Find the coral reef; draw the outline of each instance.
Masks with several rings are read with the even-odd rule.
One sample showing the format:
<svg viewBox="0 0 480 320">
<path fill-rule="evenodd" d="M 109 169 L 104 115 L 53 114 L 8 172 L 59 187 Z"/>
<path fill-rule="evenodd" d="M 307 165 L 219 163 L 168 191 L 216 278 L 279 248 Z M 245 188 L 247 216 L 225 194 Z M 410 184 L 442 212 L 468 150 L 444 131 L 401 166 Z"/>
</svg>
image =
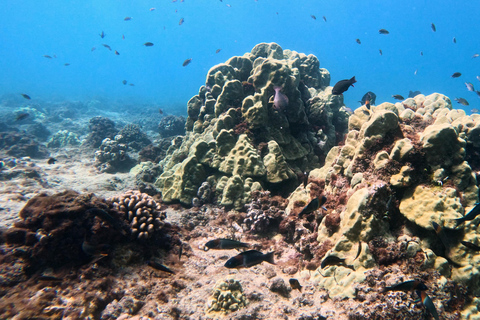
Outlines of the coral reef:
<svg viewBox="0 0 480 320">
<path fill-rule="evenodd" d="M 151 237 L 154 233 L 162 228 L 164 224 L 163 220 L 166 218 L 166 213 L 160 210 L 161 206 L 149 195 L 135 190 L 130 190 L 121 195 L 106 199 L 111 203 L 111 207 L 123 213 L 126 220 L 130 223 L 131 235 L 139 239 L 146 239 Z"/>
<path fill-rule="evenodd" d="M 48 148 L 62 148 L 68 146 L 75 146 L 80 145 L 80 142 L 76 134 L 67 130 L 60 130 L 53 135 L 47 143 Z"/>
<path fill-rule="evenodd" d="M 103 140 L 99 148 L 95 153 L 95 164 L 100 171 L 108 173 L 124 172 L 128 171 L 135 165 L 136 161 L 130 157 L 128 153 L 128 146 L 118 141 L 122 139 L 122 135 L 117 135 L 114 140 L 107 138 Z"/>
<path fill-rule="evenodd" d="M 107 118 L 98 116 L 97 117 L 91 118 L 89 122 L 89 127 L 90 133 L 87 138 L 84 144 L 90 147 L 99 148 L 105 138 L 113 139 L 118 132 L 113 121 Z"/>
<path fill-rule="evenodd" d="M 158 129 L 159 133 L 162 138 L 165 138 L 178 135 L 184 135 L 185 133 L 185 117 L 181 116 L 168 115 L 161 119 L 160 123 L 158 125 Z"/>
<path fill-rule="evenodd" d="M 211 297 L 207 303 L 207 313 L 213 313 L 218 312 L 224 314 L 236 311 L 241 308 L 245 307 L 248 302 L 244 293 L 242 286 L 240 282 L 231 278 L 230 279 L 222 280 L 216 284 Z"/>
<path fill-rule="evenodd" d="M 130 148 L 134 150 L 138 151 L 147 146 L 151 144 L 151 142 L 147 135 L 143 132 L 141 130 L 139 126 L 134 124 L 129 124 L 122 128 L 117 135 L 118 136 L 118 140 L 116 136 L 115 138 L 118 142 L 126 145 Z"/>
<path fill-rule="evenodd" d="M 44 145 L 40 144 L 36 141 L 34 136 L 27 134 L 23 132 L 4 132 L 0 134 L 0 150 L 10 156 L 21 158 L 21 157 L 42 158 L 46 158 L 50 155 L 47 149 Z"/>
</svg>

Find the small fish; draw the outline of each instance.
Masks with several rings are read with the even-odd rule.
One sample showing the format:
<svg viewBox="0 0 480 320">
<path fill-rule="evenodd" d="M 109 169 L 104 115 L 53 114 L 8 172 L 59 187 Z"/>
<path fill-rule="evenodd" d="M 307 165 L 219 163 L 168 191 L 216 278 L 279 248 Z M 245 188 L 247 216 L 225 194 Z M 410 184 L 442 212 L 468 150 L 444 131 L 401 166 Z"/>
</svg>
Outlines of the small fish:
<svg viewBox="0 0 480 320">
<path fill-rule="evenodd" d="M 153 11 L 157 9 L 153 7 L 149 9 L 149 11 Z"/>
<path fill-rule="evenodd" d="M 106 44 L 102 44 L 102 46 L 103 46 L 109 50 L 112 51 L 112 50 L 110 46 Z"/>
<path fill-rule="evenodd" d="M 133 86 L 132 87 L 136 85 L 132 83 L 130 83 L 129 86 Z"/>
<path fill-rule="evenodd" d="M 192 60 L 192 58 L 190 58 L 186 59 L 183 63 L 182 66 L 184 66 L 184 67 L 190 64 Z"/>
<path fill-rule="evenodd" d="M 163 115 L 161 114 L 163 114 L 163 110 L 161 109 L 159 109 L 159 114 Z"/>
<path fill-rule="evenodd" d="M 125 37 L 122 33 L 122 40 L 125 40 Z"/>
<path fill-rule="evenodd" d="M 304 172 L 303 175 L 303 183 L 305 189 L 308 183 L 308 180 L 309 172 Z"/>
<path fill-rule="evenodd" d="M 175 274 L 176 273 L 164 265 L 159 263 L 151 260 L 147 262 L 148 266 L 149 266 L 157 270 L 163 271 L 171 274 Z"/>
<path fill-rule="evenodd" d="M 463 98 L 456 98 L 453 100 L 458 101 L 456 102 L 465 106 L 468 106 L 469 104 L 467 100 Z"/>
<path fill-rule="evenodd" d="M 475 91 L 474 88 L 473 84 L 468 82 L 465 82 L 465 84 L 467 88 L 468 91 L 472 91 L 473 93 Z"/>
<path fill-rule="evenodd" d="M 238 241 L 230 239 L 214 239 L 216 240 L 211 240 L 206 243 L 205 247 L 209 249 L 232 249 L 245 247 L 244 248 L 251 246 L 247 243 L 245 243 Z"/>
<path fill-rule="evenodd" d="M 439 320 L 439 317 L 434 304 L 433 305 L 433 301 L 430 298 L 426 293 L 425 291 L 417 291 L 417 293 L 420 298 L 422 302 L 426 308 L 434 318 L 435 320 Z"/>
<path fill-rule="evenodd" d="M 290 278 L 289 281 L 289 283 L 291 287 L 293 290 L 297 289 L 301 292 L 302 291 L 302 287 L 297 279 L 293 278 Z"/>
<path fill-rule="evenodd" d="M 99 36 L 103 39 L 106 35 L 103 30 L 100 35 L 99 33 Z"/>
<path fill-rule="evenodd" d="M 50 157 L 47 162 L 47 164 L 51 165 L 52 164 L 56 164 L 54 163 L 58 160 L 52 157 Z"/>
<path fill-rule="evenodd" d="M 26 119 L 28 116 L 29 118 L 29 113 L 20 113 L 16 115 L 15 120 L 16 121 L 20 121 Z"/>
<path fill-rule="evenodd" d="M 357 37 L 356 42 L 357 44 L 361 44 L 360 38 L 359 40 Z"/>
<path fill-rule="evenodd" d="M 480 81 L 480 76 L 476 76 L 477 80 Z"/>
<path fill-rule="evenodd" d="M 220 49 L 218 49 L 214 52 L 217 54 L 222 50 Z"/>
<path fill-rule="evenodd" d="M 64 66 L 70 66 L 70 63 L 64 63 Z"/>
<path fill-rule="evenodd" d="M 423 56 L 423 51 L 422 52 L 421 50 L 420 55 Z"/>
<path fill-rule="evenodd" d="M 414 72 L 414 75 L 417 75 L 418 71 L 418 70 L 417 68 Z"/>
<path fill-rule="evenodd" d="M 150 47 L 154 45 L 152 42 L 145 42 L 143 45 L 147 47 Z"/>
<path fill-rule="evenodd" d="M 385 29 L 380 29 L 379 32 L 379 34 L 389 34 L 389 31 Z"/>
<path fill-rule="evenodd" d="M 103 220 L 107 222 L 111 225 L 116 229 L 121 229 L 120 220 L 115 218 L 104 210 L 99 208 L 94 207 L 89 209 L 84 212 L 87 214 L 91 214 L 98 217 Z"/>
<path fill-rule="evenodd" d="M 472 58 L 476 58 L 480 56 L 480 54 L 477 53 L 473 55 Z"/>
<path fill-rule="evenodd" d="M 461 76 L 462 74 L 460 72 L 457 72 L 453 73 L 451 77 L 453 78 L 457 78 Z"/>
<path fill-rule="evenodd" d="M 124 21 L 129 21 L 133 18 L 128 16 L 124 18 Z"/>
<path fill-rule="evenodd" d="M 31 97 L 28 95 L 23 93 L 21 94 L 22 96 L 23 97 L 28 100 L 31 100 Z"/>
<path fill-rule="evenodd" d="M 431 27 L 434 33 L 435 31 L 436 33 L 436 27 L 434 23 L 431 23 Z"/>
<path fill-rule="evenodd" d="M 263 261 L 267 262 L 271 264 L 275 264 L 274 261 L 274 252 L 272 252 L 265 254 L 259 251 L 255 250 L 249 250 L 241 253 L 231 258 L 223 265 L 227 268 L 244 268 L 242 267 L 248 268 L 255 265 L 262 263 Z"/>
<path fill-rule="evenodd" d="M 96 51 L 96 47 L 92 47 L 91 50 L 92 53 L 95 49 Z"/>
<path fill-rule="evenodd" d="M 230 8 L 232 6 L 230 4 L 226 4 L 226 6 Z"/>
<path fill-rule="evenodd" d="M 111 251 L 111 246 L 107 244 L 99 244 L 95 245 L 90 243 L 85 240 L 82 244 L 82 249 L 84 253 L 90 256 L 108 256 L 110 251 Z"/>
<path fill-rule="evenodd" d="M 453 37 L 453 43 L 457 44 L 455 43 L 457 43 L 456 37 Z"/>
<path fill-rule="evenodd" d="M 479 110 L 475 108 L 472 108 L 471 111 L 472 114 L 478 114 L 479 112 Z M 479 96 L 480 96 L 480 92 L 478 91 L 476 91 Z"/>
<path fill-rule="evenodd" d="M 321 264 L 321 269 L 323 269 L 327 266 L 343 266 L 350 269 L 354 270 L 353 266 L 351 265 L 347 265 L 344 258 L 340 258 L 336 256 L 332 255 L 330 255 L 323 259 L 322 263 Z"/>
<path fill-rule="evenodd" d="M 399 100 L 404 100 L 404 97 L 401 95 L 392 95 L 393 98 Z"/>
<path fill-rule="evenodd" d="M 310 15 L 313 20 L 316 20 L 316 16 L 314 15 Z"/>
<path fill-rule="evenodd" d="M 383 55 L 383 53 L 381 49 L 379 49 L 379 54 L 382 55 Z"/>
<path fill-rule="evenodd" d="M 376 94 L 370 91 L 363 96 L 360 102 L 363 105 L 367 105 L 365 106 L 369 109 L 371 104 L 375 105 L 376 98 Z"/>
<path fill-rule="evenodd" d="M 480 246 L 474 244 L 470 242 L 465 241 L 461 241 L 461 245 L 462 244 L 466 247 L 474 251 L 480 251 Z"/>
<path fill-rule="evenodd" d="M 466 221 L 470 221 L 474 219 L 476 216 L 480 214 L 480 203 L 477 203 L 474 208 L 469 211 L 464 217 L 456 219 L 454 219 L 456 223 L 456 226 Z"/>
<path fill-rule="evenodd" d="M 408 96 L 409 98 L 413 98 L 422 93 L 419 91 L 409 91 L 409 95 Z"/>
<path fill-rule="evenodd" d="M 62 281 L 65 279 L 56 276 L 51 268 L 47 268 L 39 277 L 38 280 L 45 281 L 53 281 L 57 282 Z"/>
<path fill-rule="evenodd" d="M 324 16 L 322 17 L 325 22 L 327 22 L 327 18 Z"/>
<path fill-rule="evenodd" d="M 127 80 L 123 80 L 122 82 L 124 86 L 125 85 L 127 84 Z"/>
<path fill-rule="evenodd" d="M 181 18 L 179 21 L 179 25 L 182 25 L 184 22 L 185 21 L 184 18 Z"/>
<path fill-rule="evenodd" d="M 51 59 L 53 58 L 49 55 L 43 55 L 43 57 L 50 59 Z"/>
<path fill-rule="evenodd" d="M 424 291 L 428 290 L 427 286 L 422 282 L 418 280 L 411 280 L 403 282 L 387 287 L 383 288 L 382 292 L 395 291 L 411 291 L 415 290 L 420 291 Z"/>
<path fill-rule="evenodd" d="M 274 105 L 275 109 L 280 110 L 285 110 L 289 103 L 289 99 L 288 98 L 285 94 L 281 92 L 282 88 L 283 87 L 278 86 L 274 86 L 275 93 L 274 100 Z"/>
<path fill-rule="evenodd" d="M 353 84 L 357 82 L 355 78 L 355 76 L 354 75 L 351 79 L 347 79 L 343 80 L 340 81 L 335 84 L 332 90 L 332 94 L 335 95 L 339 95 L 348 90 L 350 86 L 354 87 L 354 85 Z"/>
<path fill-rule="evenodd" d="M 360 256 L 362 248 L 362 243 L 360 240 L 358 243 L 358 248 L 356 256 L 354 259 L 354 261 Z"/>
<path fill-rule="evenodd" d="M 120 53 L 116 50 L 114 51 L 115 55 L 120 55 Z"/>
<path fill-rule="evenodd" d="M 298 216 L 299 218 L 305 215 L 315 211 L 319 208 L 323 206 L 327 200 L 328 199 L 324 196 L 322 196 L 320 200 L 320 198 L 316 197 L 309 202 L 302 210 L 299 214 Z"/>
<path fill-rule="evenodd" d="M 432 221 L 432 225 L 434 230 L 447 251 L 450 247 L 450 242 L 447 237 L 442 227 L 436 223 Z"/>
</svg>

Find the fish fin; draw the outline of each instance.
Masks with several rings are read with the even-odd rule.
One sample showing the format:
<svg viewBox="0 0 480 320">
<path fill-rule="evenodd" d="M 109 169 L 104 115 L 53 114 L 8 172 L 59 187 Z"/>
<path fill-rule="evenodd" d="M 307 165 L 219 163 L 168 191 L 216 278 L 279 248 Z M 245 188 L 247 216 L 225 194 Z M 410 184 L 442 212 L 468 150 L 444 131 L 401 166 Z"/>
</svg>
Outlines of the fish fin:
<svg viewBox="0 0 480 320">
<path fill-rule="evenodd" d="M 264 262 L 265 261 L 271 264 L 275 264 L 274 259 L 274 253 L 276 252 L 272 251 L 274 252 L 267 253 L 264 258 Z"/>
<path fill-rule="evenodd" d="M 301 293 L 302 291 L 302 286 L 300 285 L 298 289 Z"/>
<path fill-rule="evenodd" d="M 352 84 L 353 87 L 353 83 L 356 83 L 357 82 L 355 78 L 355 76 L 353 76 L 350 80 Z"/>
</svg>

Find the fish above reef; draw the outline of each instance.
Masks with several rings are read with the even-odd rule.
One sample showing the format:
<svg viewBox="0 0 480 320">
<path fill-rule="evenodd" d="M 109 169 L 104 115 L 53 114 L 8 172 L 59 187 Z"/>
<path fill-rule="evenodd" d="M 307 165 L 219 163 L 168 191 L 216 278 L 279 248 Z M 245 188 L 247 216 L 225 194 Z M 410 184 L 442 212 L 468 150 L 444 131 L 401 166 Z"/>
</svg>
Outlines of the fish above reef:
<svg viewBox="0 0 480 320">
<path fill-rule="evenodd" d="M 461 241 L 461 244 L 470 249 L 474 251 L 480 251 L 480 246 L 476 245 L 473 243 L 465 241 Z"/>
<path fill-rule="evenodd" d="M 382 55 L 383 55 L 383 53 L 381 49 L 379 49 L 379 54 Z"/>
<path fill-rule="evenodd" d="M 404 100 L 404 97 L 401 95 L 392 95 L 393 98 L 397 100 Z"/>
<path fill-rule="evenodd" d="M 112 50 L 110 46 L 106 44 L 102 44 L 102 46 L 103 46 L 109 50 L 112 51 Z"/>
<path fill-rule="evenodd" d="M 255 250 L 249 250 L 241 253 L 231 258 L 223 265 L 227 268 L 248 268 L 261 263 L 264 261 L 274 265 L 274 252 L 272 252 L 265 254 L 259 251 Z"/>
<path fill-rule="evenodd" d="M 31 100 L 31 97 L 27 94 L 22 93 L 22 95 L 21 93 L 22 97 L 28 100 Z"/>
<path fill-rule="evenodd" d="M 423 51 L 422 52 L 421 50 L 420 55 L 423 56 Z"/>
<path fill-rule="evenodd" d="M 422 302 L 426 308 L 434 318 L 435 320 L 439 320 L 439 317 L 435 307 L 432 300 L 430 298 L 425 291 L 416 291 Z"/>
<path fill-rule="evenodd" d="M 114 51 L 115 55 L 120 55 L 120 53 L 116 50 Z"/>
<path fill-rule="evenodd" d="M 154 11 L 156 8 L 153 7 L 148 10 L 150 11 Z"/>
<path fill-rule="evenodd" d="M 103 30 L 100 35 L 99 33 L 99 36 L 103 39 L 106 35 Z"/>
<path fill-rule="evenodd" d="M 476 58 L 480 56 L 480 54 L 477 53 L 473 55 L 472 58 Z"/>
<path fill-rule="evenodd" d="M 358 243 L 358 247 L 356 257 L 355 255 L 354 261 L 360 256 L 362 247 L 362 243 L 360 240 Z"/>
<path fill-rule="evenodd" d="M 184 22 L 185 21 L 184 18 L 181 18 L 179 21 L 179 25 L 182 25 Z"/>
<path fill-rule="evenodd" d="M 192 58 L 190 58 L 186 59 L 183 63 L 182 66 L 184 66 L 184 67 L 190 64 L 192 60 Z"/>
<path fill-rule="evenodd" d="M 54 163 L 58 160 L 52 157 L 51 157 L 47 160 L 47 164 L 51 165 L 52 164 L 56 164 Z"/>
<path fill-rule="evenodd" d="M 456 37 L 453 37 L 453 43 L 457 44 L 455 43 L 457 43 Z"/>
<path fill-rule="evenodd" d="M 474 92 L 475 90 L 473 84 L 468 82 L 465 82 L 466 87 L 468 91 L 470 91 Z"/>
<path fill-rule="evenodd" d="M 310 15 L 312 19 L 316 20 L 316 16 L 314 15 Z"/>
<path fill-rule="evenodd" d="M 408 96 L 409 98 L 413 98 L 418 95 L 422 93 L 419 91 L 409 91 L 409 95 Z"/>
<path fill-rule="evenodd" d="M 136 86 L 132 83 L 130 83 L 129 86 L 133 86 L 131 87 Z"/>
<path fill-rule="evenodd" d="M 450 247 L 450 242 L 445 233 L 443 229 L 440 225 L 435 222 L 432 222 L 433 229 L 436 233 L 438 237 L 444 246 L 447 251 L 451 246 Z"/>
<path fill-rule="evenodd" d="M 124 18 L 124 21 L 129 21 L 133 18 L 128 16 Z"/>
<path fill-rule="evenodd" d="M 379 32 L 379 34 L 389 34 L 389 31 L 385 29 L 380 29 Z"/>
<path fill-rule="evenodd" d="M 127 84 L 127 80 L 123 80 L 122 82 L 124 86 L 125 85 Z"/>
<path fill-rule="evenodd" d="M 327 22 L 327 18 L 324 16 L 322 17 L 325 22 Z"/>
<path fill-rule="evenodd" d="M 70 63 L 64 63 L 64 66 L 70 66 Z"/>
<path fill-rule="evenodd" d="M 163 271 L 171 274 L 175 274 L 176 273 L 164 265 L 158 262 L 151 260 L 147 262 L 148 266 L 149 266 L 157 270 Z"/>
<path fill-rule="evenodd" d="M 418 280 L 410 280 L 408 281 L 403 282 L 387 287 L 383 288 L 382 292 L 395 291 L 411 291 L 415 290 L 422 291 L 428 290 L 427 286 L 422 282 Z"/>
<path fill-rule="evenodd" d="M 218 49 L 214 52 L 217 54 L 222 50 L 220 49 Z"/>
<path fill-rule="evenodd" d="M 296 289 L 300 291 L 300 292 L 302 291 L 302 287 L 297 279 L 293 278 L 290 278 L 289 281 L 289 283 L 292 289 L 294 290 Z"/>
<path fill-rule="evenodd" d="M 335 84 L 332 90 L 332 94 L 335 95 L 339 95 L 348 90 L 350 86 L 354 87 L 354 85 L 353 84 L 357 82 L 355 78 L 355 76 L 354 75 L 351 79 L 347 79 L 339 81 Z"/>
<path fill-rule="evenodd" d="M 456 98 L 453 100 L 458 101 L 456 102 L 465 106 L 468 106 L 469 104 L 467 100 L 463 98 Z"/>
<path fill-rule="evenodd" d="M 453 78 L 457 78 L 461 76 L 463 74 L 459 72 L 454 72 L 456 73 L 453 73 L 451 77 Z"/>
<path fill-rule="evenodd" d="M 360 38 L 359 40 L 357 37 L 356 42 L 357 44 L 361 44 Z"/>
<path fill-rule="evenodd" d="M 275 109 L 280 110 L 286 110 L 284 109 L 288 106 L 289 100 L 287 96 L 281 92 L 282 88 L 283 87 L 277 86 L 275 86 L 274 89 L 275 92 L 274 101 L 273 101 Z"/>
<path fill-rule="evenodd" d="M 466 221 L 470 221 L 474 219 L 476 216 L 480 214 L 480 203 L 477 203 L 474 208 L 469 211 L 466 215 L 461 218 L 454 219 L 456 223 L 456 226 Z"/>
<path fill-rule="evenodd" d="M 298 216 L 299 218 L 305 215 L 315 211 L 326 203 L 327 199 L 325 196 L 322 196 L 321 199 L 318 197 L 316 197 L 309 202 L 302 210 L 299 214 Z"/>
<path fill-rule="evenodd" d="M 245 243 L 238 241 L 230 239 L 214 239 L 216 240 L 211 240 L 206 243 L 205 247 L 209 249 L 232 249 L 245 247 L 244 248 L 251 246 L 247 243 Z"/>
<path fill-rule="evenodd" d="M 50 59 L 51 59 L 53 58 L 49 55 L 43 55 L 43 57 Z"/>
<path fill-rule="evenodd" d="M 84 240 L 82 244 L 82 249 L 84 253 L 90 256 L 108 256 L 110 251 L 111 251 L 111 246 L 107 244 L 95 244 L 97 245 L 87 242 L 89 241 Z"/>
<path fill-rule="evenodd" d="M 323 269 L 328 266 L 342 266 L 354 270 L 353 265 L 347 265 L 345 261 L 347 259 L 343 258 L 340 258 L 334 255 L 330 255 L 328 256 L 322 260 L 321 267 L 321 269 Z"/>
<path fill-rule="evenodd" d="M 145 42 L 143 45 L 147 47 L 150 47 L 154 45 L 152 42 Z"/>
<path fill-rule="evenodd" d="M 436 33 L 436 27 L 434 23 L 431 23 L 431 27 L 434 33 L 435 31 Z"/>
<path fill-rule="evenodd" d="M 29 113 L 20 113 L 16 115 L 15 120 L 16 121 L 20 121 L 26 119 L 28 116 L 29 118 Z"/>
</svg>

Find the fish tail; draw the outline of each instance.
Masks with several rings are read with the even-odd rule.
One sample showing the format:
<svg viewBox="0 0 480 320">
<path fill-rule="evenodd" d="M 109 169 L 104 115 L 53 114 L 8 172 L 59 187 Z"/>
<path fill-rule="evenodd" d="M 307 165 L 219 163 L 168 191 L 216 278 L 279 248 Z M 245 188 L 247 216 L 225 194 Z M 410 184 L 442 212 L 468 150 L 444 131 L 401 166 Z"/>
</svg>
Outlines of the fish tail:
<svg viewBox="0 0 480 320">
<path fill-rule="evenodd" d="M 276 252 L 272 252 L 265 254 L 264 259 L 264 261 L 269 263 L 271 264 L 275 264 L 274 259 L 274 253 Z"/>
<path fill-rule="evenodd" d="M 248 248 L 250 245 L 247 243 L 240 242 L 239 246 L 242 247 Z"/>
<path fill-rule="evenodd" d="M 301 293 L 302 291 L 302 286 L 300 284 L 298 289 Z"/>
</svg>

